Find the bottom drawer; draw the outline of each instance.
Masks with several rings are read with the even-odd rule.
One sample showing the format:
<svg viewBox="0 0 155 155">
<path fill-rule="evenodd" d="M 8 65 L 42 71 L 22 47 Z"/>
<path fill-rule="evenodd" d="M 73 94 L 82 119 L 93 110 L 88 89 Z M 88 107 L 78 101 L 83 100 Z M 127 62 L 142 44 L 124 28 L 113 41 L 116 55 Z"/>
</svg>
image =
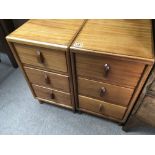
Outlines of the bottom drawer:
<svg viewBox="0 0 155 155">
<path fill-rule="evenodd" d="M 97 113 L 98 114 L 107 116 L 116 118 L 117 119 L 122 119 L 125 113 L 126 109 L 125 107 L 120 106 L 112 104 L 102 101 L 94 99 L 79 95 L 79 108 L 82 109 L 87 110 L 91 112 Z"/>
<path fill-rule="evenodd" d="M 146 96 L 143 101 L 140 107 L 137 112 L 137 114 L 138 118 L 139 118 L 143 121 L 153 126 L 155 126 L 155 97 L 147 96 Z"/>
<path fill-rule="evenodd" d="M 43 99 L 50 100 L 48 101 L 53 101 L 55 103 L 62 104 L 66 105 L 71 106 L 71 97 L 69 93 L 65 93 L 61 91 L 54 90 L 47 88 L 41 87 L 36 85 L 32 85 L 33 88 L 36 95 L 36 97 Z"/>
</svg>

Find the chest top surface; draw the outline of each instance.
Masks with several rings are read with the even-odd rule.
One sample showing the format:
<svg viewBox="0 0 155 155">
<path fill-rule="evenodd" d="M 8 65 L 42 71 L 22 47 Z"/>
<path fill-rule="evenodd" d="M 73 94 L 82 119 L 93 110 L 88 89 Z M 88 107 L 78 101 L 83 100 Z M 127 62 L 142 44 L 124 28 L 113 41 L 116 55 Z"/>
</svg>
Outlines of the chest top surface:
<svg viewBox="0 0 155 155">
<path fill-rule="evenodd" d="M 126 57 L 133 57 L 150 61 L 153 61 L 154 56 L 152 48 L 152 27 L 151 20 L 119 20 L 110 20 L 108 19 L 102 20 L 98 19 L 100 20 L 88 20 L 83 28 L 73 43 L 71 48 L 89 50 L 90 52 L 103 53 L 103 54 L 118 55 Z"/>
<path fill-rule="evenodd" d="M 43 20 L 37 19 L 32 19 L 34 20 L 30 20 L 17 29 L 12 33 L 8 36 L 7 35 L 7 40 L 15 42 L 18 42 L 28 44 L 37 45 L 54 46 L 58 47 L 67 48 L 83 23 L 85 21 L 83 20 L 75 20 L 67 19 L 62 20 L 58 19 L 52 20 L 54 19 L 41 19 Z"/>
</svg>

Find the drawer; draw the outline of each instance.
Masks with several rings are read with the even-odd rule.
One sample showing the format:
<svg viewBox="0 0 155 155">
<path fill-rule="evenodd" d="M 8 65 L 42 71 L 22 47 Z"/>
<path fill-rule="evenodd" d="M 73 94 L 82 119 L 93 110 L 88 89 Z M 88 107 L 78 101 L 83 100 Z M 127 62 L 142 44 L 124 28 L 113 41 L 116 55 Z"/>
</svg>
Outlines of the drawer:
<svg viewBox="0 0 155 155">
<path fill-rule="evenodd" d="M 61 90 L 66 92 L 70 92 L 69 85 L 69 77 L 64 75 L 54 73 L 41 70 L 37 69 L 30 68 L 28 67 L 24 67 L 24 69 L 28 77 L 29 81 L 33 84 L 35 84 L 43 86 L 50 88 Z"/>
<path fill-rule="evenodd" d="M 102 115 L 109 116 L 107 117 L 112 117 L 118 119 L 122 119 L 125 113 L 126 109 L 125 107 L 120 106 L 112 104 L 102 101 L 101 101 L 94 99 L 79 95 L 79 108 L 82 109 Z"/>
<path fill-rule="evenodd" d="M 76 54 L 76 65 L 77 75 L 82 76 L 87 78 L 101 81 L 118 85 L 126 87 L 130 87 L 133 88 L 137 85 L 138 80 L 139 80 L 144 69 L 145 65 L 140 63 L 126 61 L 120 60 L 115 60 L 117 59 L 101 56 L 97 56 L 85 54 Z"/>
<path fill-rule="evenodd" d="M 71 95 L 68 93 L 63 92 L 47 88 L 41 87 L 36 85 L 32 85 L 33 88 L 36 95 L 36 97 L 43 99 L 50 100 L 48 101 L 53 101 L 55 103 L 62 104 L 66 105 L 71 106 Z"/>
<path fill-rule="evenodd" d="M 14 45 L 22 63 L 45 68 L 58 71 L 67 72 L 66 58 L 65 53 L 64 51 L 61 51 L 49 49 L 37 47 L 32 46 L 28 46 L 19 44 L 14 44 Z"/>
<path fill-rule="evenodd" d="M 146 95 L 142 103 L 141 104 L 140 108 L 138 109 L 137 114 L 138 118 L 139 118 L 143 121 L 155 127 L 155 97 L 147 96 Z"/>
<path fill-rule="evenodd" d="M 124 106 L 127 106 L 129 102 L 133 92 L 133 89 L 123 87 L 115 86 L 117 85 L 112 85 L 107 83 L 99 82 L 92 80 L 90 80 L 78 77 L 78 91 L 80 95 L 82 95 L 98 99 L 104 101 L 110 102 L 116 104 Z"/>
</svg>

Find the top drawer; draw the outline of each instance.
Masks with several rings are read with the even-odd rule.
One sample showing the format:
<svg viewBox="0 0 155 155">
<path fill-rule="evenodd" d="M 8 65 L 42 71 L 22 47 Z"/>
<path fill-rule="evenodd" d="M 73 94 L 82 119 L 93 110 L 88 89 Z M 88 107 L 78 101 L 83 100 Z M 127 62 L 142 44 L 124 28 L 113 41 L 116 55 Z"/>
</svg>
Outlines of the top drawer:
<svg viewBox="0 0 155 155">
<path fill-rule="evenodd" d="M 20 57 L 20 59 L 23 64 L 27 64 L 36 66 L 50 69 L 58 71 L 67 72 L 66 57 L 65 53 L 64 51 L 60 51 L 49 49 L 32 46 L 28 46 L 19 44 L 14 44 L 15 47 L 19 57 Z"/>
<path fill-rule="evenodd" d="M 145 65 L 140 63 L 126 61 L 118 60 L 115 59 L 102 56 L 98 56 L 83 54 L 76 54 L 76 63 L 77 75 L 85 77 L 89 79 L 99 80 L 104 82 L 111 83 L 122 86 L 133 88 L 135 87 L 144 69 Z"/>
</svg>

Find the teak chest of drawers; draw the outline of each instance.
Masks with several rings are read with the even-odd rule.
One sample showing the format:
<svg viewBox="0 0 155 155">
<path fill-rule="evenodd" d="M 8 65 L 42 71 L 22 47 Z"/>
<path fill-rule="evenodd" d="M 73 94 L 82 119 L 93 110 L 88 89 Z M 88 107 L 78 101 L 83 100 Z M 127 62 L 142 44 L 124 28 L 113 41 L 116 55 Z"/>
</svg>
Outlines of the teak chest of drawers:
<svg viewBox="0 0 155 155">
<path fill-rule="evenodd" d="M 72 66 L 73 70 L 74 90 L 76 97 L 75 101 L 76 103 L 76 108 L 80 111 L 88 112 L 89 113 L 114 120 L 123 123 L 126 119 L 130 112 L 137 98 L 152 67 L 154 60 L 154 55 L 152 49 L 151 21 L 147 20 L 88 20 L 74 41 L 70 48 L 71 54 Z"/>
<path fill-rule="evenodd" d="M 44 101 L 75 110 L 86 112 L 99 116 L 111 119 L 120 122 L 124 122 L 128 116 L 145 82 L 154 62 L 154 57 L 152 49 L 151 20 L 30 20 L 8 36 L 7 39 L 18 62 L 23 72 L 33 94 L 39 101 Z"/>
<path fill-rule="evenodd" d="M 70 58 L 69 47 L 84 23 L 84 20 L 30 20 L 8 36 L 7 39 L 9 42 L 13 52 L 23 72 L 31 90 L 35 98 L 36 98 L 40 101 L 44 101 L 61 106 L 71 109 L 75 111 L 72 78 L 70 66 Z"/>
</svg>

